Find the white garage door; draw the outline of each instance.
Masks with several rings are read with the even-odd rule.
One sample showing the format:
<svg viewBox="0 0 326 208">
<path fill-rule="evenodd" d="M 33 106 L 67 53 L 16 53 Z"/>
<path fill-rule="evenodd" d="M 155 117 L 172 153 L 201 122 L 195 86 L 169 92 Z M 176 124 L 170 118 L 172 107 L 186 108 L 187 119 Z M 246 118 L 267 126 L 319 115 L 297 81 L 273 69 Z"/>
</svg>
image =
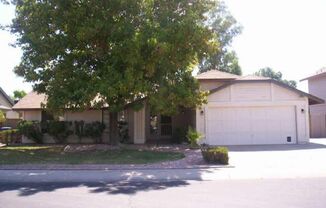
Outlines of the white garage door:
<svg viewBox="0 0 326 208">
<path fill-rule="evenodd" d="M 207 142 L 212 145 L 234 145 L 257 144 L 283 144 L 296 143 L 296 127 L 295 110 L 294 106 L 274 107 L 224 107 L 226 108 L 218 107 L 209 107 L 207 112 L 206 135 Z"/>
</svg>

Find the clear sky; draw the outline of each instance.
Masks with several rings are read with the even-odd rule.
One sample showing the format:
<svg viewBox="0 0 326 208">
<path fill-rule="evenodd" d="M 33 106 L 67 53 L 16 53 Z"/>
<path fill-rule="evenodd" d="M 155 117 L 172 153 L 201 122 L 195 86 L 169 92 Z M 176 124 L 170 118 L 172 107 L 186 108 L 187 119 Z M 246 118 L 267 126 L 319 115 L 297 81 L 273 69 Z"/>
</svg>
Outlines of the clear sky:
<svg viewBox="0 0 326 208">
<path fill-rule="evenodd" d="M 322 67 L 326 65 L 326 0 L 225 0 L 226 4 L 233 15 L 243 27 L 243 32 L 234 40 L 233 47 L 236 51 L 244 74 L 251 74 L 261 68 L 268 66 L 283 73 L 284 78 L 289 79 L 293 79 L 297 81 L 313 73 Z M 0 31 L 0 86 L 9 94 L 18 89 L 31 90 L 31 85 L 18 78 L 12 71 L 15 65 L 19 63 L 21 52 L 18 48 L 12 48 L 8 44 L 14 41 L 14 37 L 7 32 Z M 0 24 L 8 24 L 14 16 L 14 8 L 6 6 L 0 4 Z M 307 91 L 306 83 L 299 83 L 299 89 Z"/>
</svg>

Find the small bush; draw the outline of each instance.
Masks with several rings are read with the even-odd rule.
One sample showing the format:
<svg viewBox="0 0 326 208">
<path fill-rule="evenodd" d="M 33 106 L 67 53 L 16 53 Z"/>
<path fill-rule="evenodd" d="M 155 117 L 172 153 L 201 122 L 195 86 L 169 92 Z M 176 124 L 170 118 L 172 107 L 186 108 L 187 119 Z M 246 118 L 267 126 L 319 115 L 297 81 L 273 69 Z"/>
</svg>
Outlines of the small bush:
<svg viewBox="0 0 326 208">
<path fill-rule="evenodd" d="M 39 122 L 27 121 L 23 120 L 18 123 L 17 128 L 20 134 L 24 135 L 25 136 L 29 139 L 33 141 L 38 144 L 42 144 L 43 142 L 43 135 L 40 129 L 40 124 Z"/>
<path fill-rule="evenodd" d="M 190 144 L 191 149 L 192 148 L 194 148 L 198 147 L 198 143 L 202 137 L 202 135 L 193 128 L 191 127 L 189 127 L 187 133 L 187 135 L 186 136 Z"/>
<path fill-rule="evenodd" d="M 201 149 L 202 155 L 205 161 L 209 163 L 213 163 L 228 164 L 229 160 L 228 152 L 228 148 L 224 147 L 214 147 L 202 146 Z"/>
<path fill-rule="evenodd" d="M 180 144 L 186 141 L 187 129 L 185 128 L 177 127 L 179 128 L 175 128 L 173 132 L 172 142 L 178 144 Z"/>
<path fill-rule="evenodd" d="M 5 122 L 6 120 L 5 115 L 0 109 L 0 127 L 1 125 L 1 124 Z"/>
<path fill-rule="evenodd" d="M 56 143 L 60 144 L 65 143 L 68 136 L 72 134 L 72 131 L 68 128 L 71 126 L 71 122 L 50 120 L 52 121 L 48 121 L 48 123 L 47 128 L 45 132 L 49 133 L 49 135 L 53 136 L 54 139 Z"/>
<path fill-rule="evenodd" d="M 118 123 L 119 135 L 121 144 L 122 143 L 128 143 L 129 141 L 129 131 L 128 122 L 124 121 L 119 121 Z"/>
<path fill-rule="evenodd" d="M 84 126 L 85 122 L 83 121 L 76 121 L 74 122 L 75 130 L 75 135 L 77 135 L 79 139 L 79 143 L 81 143 L 82 138 L 84 135 Z"/>
<path fill-rule="evenodd" d="M 102 141 L 101 137 L 103 132 L 105 128 L 105 125 L 100 122 L 94 122 L 90 123 L 86 123 L 84 127 L 84 132 L 86 137 L 87 136 L 91 137 L 94 141 L 96 143 L 102 143 Z"/>
<path fill-rule="evenodd" d="M 12 143 L 17 142 L 18 132 L 18 130 L 16 129 L 11 129 L 13 130 L 8 130 L 0 131 L 0 143 L 3 143 L 9 145 L 7 144 Z"/>
</svg>

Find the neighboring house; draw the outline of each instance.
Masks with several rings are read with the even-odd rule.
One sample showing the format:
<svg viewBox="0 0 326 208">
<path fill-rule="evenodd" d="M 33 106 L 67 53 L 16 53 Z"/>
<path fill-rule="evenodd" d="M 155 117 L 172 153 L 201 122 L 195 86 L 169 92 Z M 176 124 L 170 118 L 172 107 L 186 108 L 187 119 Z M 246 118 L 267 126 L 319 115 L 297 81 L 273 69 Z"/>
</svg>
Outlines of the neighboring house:
<svg viewBox="0 0 326 208">
<path fill-rule="evenodd" d="M 19 114 L 16 112 L 12 111 L 12 109 L 11 109 L 14 104 L 14 101 L 6 94 L 4 90 L 0 87 L 0 110 L 4 112 L 6 114 L 6 118 L 9 119 L 17 119 L 19 118 Z"/>
<path fill-rule="evenodd" d="M 4 111 L 10 110 L 13 105 L 14 105 L 14 101 L 6 94 L 4 90 L 0 87 L 0 110 L 6 110 Z"/>
<path fill-rule="evenodd" d="M 320 104 L 324 102 L 324 100 L 268 78 L 253 76 L 239 76 L 213 70 L 197 75 L 196 77 L 202 90 L 210 91 L 208 98 L 208 103 L 197 109 L 185 109 L 175 116 L 154 115 L 150 113 L 150 109 L 146 105 L 139 111 L 134 111 L 128 108 L 120 114 L 120 118 L 124 118 L 128 122 L 130 142 L 140 144 L 149 142 L 170 141 L 179 129 L 186 129 L 189 125 L 194 127 L 203 134 L 203 142 L 212 145 L 240 145 L 263 144 L 288 144 L 307 143 L 309 139 L 309 105 Z M 46 103 L 46 96 L 31 92 L 12 108 L 23 113 L 23 118 L 27 120 L 46 120 L 48 115 L 41 109 L 41 103 Z M 82 120 L 89 122 L 94 121 L 101 121 L 108 126 L 108 110 L 104 108 L 100 110 L 92 109 L 82 112 L 74 112 L 66 111 L 63 116 L 63 120 L 69 121 Z"/>
<path fill-rule="evenodd" d="M 312 138 L 326 138 L 326 104 L 322 103 L 324 104 L 321 104 L 310 106 L 310 118 L 311 130 L 310 134 Z M 308 82 L 309 93 L 310 93 L 323 99 L 326 99 L 326 67 L 325 67 L 316 72 L 317 73 L 313 75 L 301 80 L 302 81 L 303 81 L 307 80 Z"/>
</svg>

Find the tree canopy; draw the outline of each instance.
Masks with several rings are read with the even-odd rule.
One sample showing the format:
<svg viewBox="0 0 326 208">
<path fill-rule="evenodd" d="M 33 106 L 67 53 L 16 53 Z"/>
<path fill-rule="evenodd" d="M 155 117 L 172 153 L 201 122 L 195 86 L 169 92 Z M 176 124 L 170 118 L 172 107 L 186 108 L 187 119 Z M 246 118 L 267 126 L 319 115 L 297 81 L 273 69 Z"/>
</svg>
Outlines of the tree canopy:
<svg viewBox="0 0 326 208">
<path fill-rule="evenodd" d="M 287 80 L 282 78 L 283 76 L 283 74 L 279 71 L 277 72 L 273 70 L 273 69 L 269 67 L 266 67 L 259 70 L 259 71 L 254 74 L 258 76 L 268 77 L 281 82 L 286 84 L 294 88 L 298 87 L 297 86 L 297 82 L 294 80 Z"/>
<path fill-rule="evenodd" d="M 16 90 L 12 93 L 15 94 L 13 96 L 14 100 L 19 100 L 24 97 L 27 93 L 23 90 Z"/>
<path fill-rule="evenodd" d="M 238 62 L 238 58 L 235 52 L 231 48 L 230 46 L 234 38 L 241 33 L 242 27 L 238 24 L 236 20 L 231 14 L 223 2 L 219 2 L 214 10 L 212 10 L 209 14 L 208 24 L 213 30 L 219 43 L 219 48 L 216 52 L 211 54 L 208 58 L 206 58 L 200 63 L 199 70 L 200 73 L 214 69 L 234 74 L 241 75 L 242 71 L 240 66 Z"/>
<path fill-rule="evenodd" d="M 153 110 L 165 114 L 172 114 L 177 112 L 179 106 L 194 107 L 202 104 L 205 100 L 205 93 L 198 90 L 198 83 L 192 76 L 192 71 L 202 60 L 218 50 L 219 39 L 228 43 L 228 37 L 216 37 L 217 30 L 213 31 L 207 23 L 207 14 L 212 12 L 216 5 L 216 1 L 206 0 L 181 0 L 177 1 L 155 0 L 136 1 L 124 0 L 99 0 L 77 1 L 55 0 L 42 1 L 34 0 L 14 0 L 10 2 L 16 6 L 16 16 L 9 28 L 11 32 L 17 36 L 16 46 L 21 47 L 23 54 L 20 64 L 14 70 L 16 74 L 33 83 L 34 90 L 48 95 L 47 107 L 51 109 L 61 109 L 67 107 L 74 109 L 85 109 L 91 106 L 100 107 L 105 103 L 109 104 L 109 111 L 116 112 L 121 110 L 125 104 L 130 103 L 146 97 Z M 226 33 L 234 31 L 226 28 Z"/>
</svg>

